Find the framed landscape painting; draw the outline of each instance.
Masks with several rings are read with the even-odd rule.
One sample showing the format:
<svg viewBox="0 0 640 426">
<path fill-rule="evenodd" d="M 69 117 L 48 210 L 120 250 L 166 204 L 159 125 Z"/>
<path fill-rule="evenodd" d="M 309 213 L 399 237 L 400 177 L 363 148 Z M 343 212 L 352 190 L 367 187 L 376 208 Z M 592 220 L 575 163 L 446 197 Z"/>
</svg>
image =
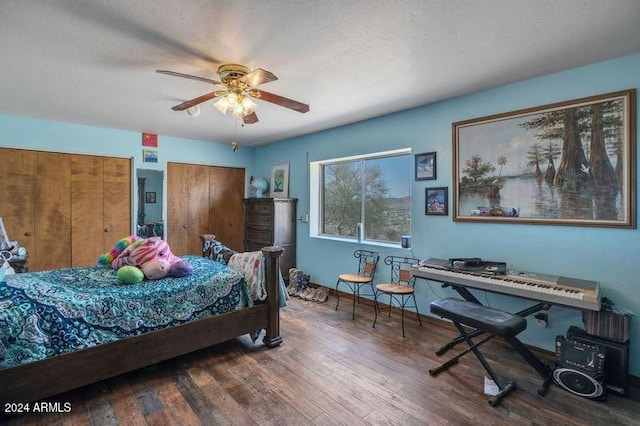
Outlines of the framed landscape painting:
<svg viewBox="0 0 640 426">
<path fill-rule="evenodd" d="M 452 128 L 453 150 L 453 221 L 463 221 L 636 228 L 636 141 L 635 104 L 636 90 L 632 89 L 453 123 Z"/>
</svg>

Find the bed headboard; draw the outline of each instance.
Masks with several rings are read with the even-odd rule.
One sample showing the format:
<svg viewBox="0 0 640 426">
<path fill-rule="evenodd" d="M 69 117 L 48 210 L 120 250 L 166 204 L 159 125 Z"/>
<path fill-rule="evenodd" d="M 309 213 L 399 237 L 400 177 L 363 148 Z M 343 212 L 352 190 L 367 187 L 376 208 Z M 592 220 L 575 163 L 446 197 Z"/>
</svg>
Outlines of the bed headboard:
<svg viewBox="0 0 640 426">
<path fill-rule="evenodd" d="M 233 254 L 236 254 L 237 252 L 231 249 L 226 246 L 221 242 L 216 240 L 216 236 L 213 234 L 201 234 L 200 238 L 202 242 L 202 256 L 219 262 L 226 265 Z"/>
</svg>

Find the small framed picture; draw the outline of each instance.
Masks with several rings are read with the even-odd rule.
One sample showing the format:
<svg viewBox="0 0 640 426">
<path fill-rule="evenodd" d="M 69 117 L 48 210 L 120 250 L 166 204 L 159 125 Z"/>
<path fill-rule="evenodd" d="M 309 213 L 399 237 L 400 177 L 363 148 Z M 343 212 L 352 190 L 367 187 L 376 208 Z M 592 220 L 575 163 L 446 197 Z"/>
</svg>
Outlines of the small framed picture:
<svg viewBox="0 0 640 426">
<path fill-rule="evenodd" d="M 154 150 L 143 150 L 143 162 L 150 163 L 158 163 L 158 152 Z"/>
<path fill-rule="evenodd" d="M 289 168 L 289 163 L 282 163 L 284 164 L 273 165 L 271 175 L 270 196 L 273 198 L 288 198 Z"/>
<path fill-rule="evenodd" d="M 157 148 L 158 146 L 158 135 L 156 134 L 144 133 L 142 135 L 142 145 L 148 147 L 153 147 Z"/>
<path fill-rule="evenodd" d="M 436 180 L 436 152 L 426 152 L 428 153 L 415 154 L 415 180 Z"/>
<path fill-rule="evenodd" d="M 146 192 L 145 195 L 145 202 L 148 203 L 156 203 L 156 192 Z"/>
<path fill-rule="evenodd" d="M 425 215 L 429 215 L 448 216 L 448 187 L 432 187 L 430 188 L 425 188 Z"/>
</svg>

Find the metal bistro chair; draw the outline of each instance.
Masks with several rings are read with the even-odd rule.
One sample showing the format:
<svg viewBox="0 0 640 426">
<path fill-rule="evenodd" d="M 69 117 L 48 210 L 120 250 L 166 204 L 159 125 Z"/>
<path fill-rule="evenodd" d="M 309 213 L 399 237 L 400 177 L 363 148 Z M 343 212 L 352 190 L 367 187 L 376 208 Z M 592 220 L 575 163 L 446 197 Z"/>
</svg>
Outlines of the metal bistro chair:
<svg viewBox="0 0 640 426">
<path fill-rule="evenodd" d="M 395 301 L 401 309 L 402 334 L 405 338 L 404 317 L 406 307 L 414 307 L 421 327 L 422 325 L 415 297 L 415 277 L 411 276 L 410 271 L 411 265 L 418 264 L 421 260 L 413 258 L 394 256 L 388 256 L 384 259 L 384 263 L 391 266 L 391 283 L 384 283 L 376 285 L 374 296 L 374 303 L 376 304 L 375 315 L 373 326 L 374 328 L 377 321 L 378 313 L 378 294 L 381 293 L 389 295 L 389 318 L 391 315 L 391 309 Z M 406 305 L 413 298 L 413 305 Z"/>
<path fill-rule="evenodd" d="M 374 296 L 373 280 L 379 258 L 379 254 L 375 252 L 364 250 L 355 250 L 354 255 L 359 261 L 357 274 L 348 273 L 339 275 L 336 285 L 336 291 L 337 299 L 336 310 L 338 309 L 339 301 L 339 296 L 338 287 L 341 282 L 347 285 L 353 294 L 353 311 L 352 318 L 355 319 L 355 311 L 356 297 L 359 304 L 360 291 L 360 287 L 364 285 L 370 285 L 372 292 L 371 296 Z"/>
</svg>

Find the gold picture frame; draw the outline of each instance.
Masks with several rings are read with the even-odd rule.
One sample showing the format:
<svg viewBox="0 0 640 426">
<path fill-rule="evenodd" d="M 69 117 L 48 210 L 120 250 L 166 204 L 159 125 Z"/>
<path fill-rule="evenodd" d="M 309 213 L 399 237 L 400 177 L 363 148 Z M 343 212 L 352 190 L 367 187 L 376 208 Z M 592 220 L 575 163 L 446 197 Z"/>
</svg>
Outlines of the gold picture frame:
<svg viewBox="0 0 640 426">
<path fill-rule="evenodd" d="M 631 89 L 452 123 L 453 163 L 453 221 L 636 228 L 636 89 Z"/>
</svg>

